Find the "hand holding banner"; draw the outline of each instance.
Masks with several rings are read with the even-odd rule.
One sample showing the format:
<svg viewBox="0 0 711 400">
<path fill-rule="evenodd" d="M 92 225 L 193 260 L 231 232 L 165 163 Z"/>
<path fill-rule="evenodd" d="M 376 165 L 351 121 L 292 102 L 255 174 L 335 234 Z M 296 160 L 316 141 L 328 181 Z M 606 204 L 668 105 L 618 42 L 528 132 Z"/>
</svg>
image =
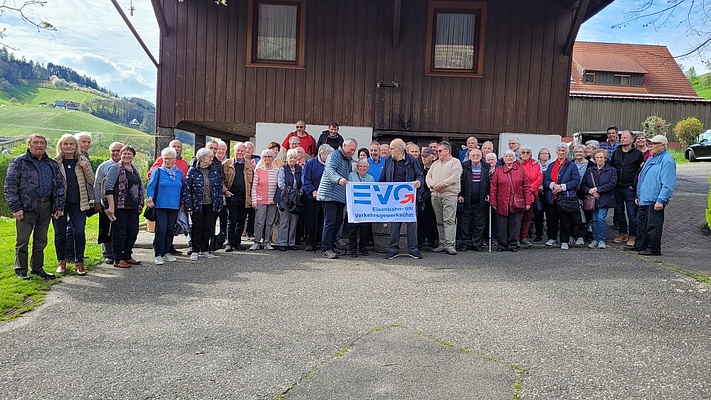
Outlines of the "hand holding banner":
<svg viewBox="0 0 711 400">
<path fill-rule="evenodd" d="M 348 182 L 346 189 L 346 193 L 348 216 L 348 221 L 356 223 L 367 222 L 416 222 L 416 198 L 417 190 L 414 186 L 415 182 Z"/>
</svg>

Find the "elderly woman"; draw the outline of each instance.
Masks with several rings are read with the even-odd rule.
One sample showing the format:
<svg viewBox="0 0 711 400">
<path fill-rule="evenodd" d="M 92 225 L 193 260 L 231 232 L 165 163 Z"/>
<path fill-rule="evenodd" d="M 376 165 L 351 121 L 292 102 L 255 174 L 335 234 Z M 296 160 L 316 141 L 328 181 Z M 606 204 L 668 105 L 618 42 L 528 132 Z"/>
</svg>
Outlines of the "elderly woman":
<svg viewBox="0 0 711 400">
<path fill-rule="evenodd" d="M 529 190 L 534 200 L 531 208 L 523 212 L 520 234 L 519 235 L 519 243 L 524 246 L 531 246 L 532 242 L 528 238 L 529 231 L 532 219 L 533 207 L 535 203 L 535 199 L 538 195 L 540 186 L 542 185 L 543 177 L 539 164 L 532 156 L 532 148 L 528 145 L 522 145 L 520 149 L 519 162 L 523 168 L 529 180 Z"/>
<path fill-rule="evenodd" d="M 596 140 L 590 140 L 585 143 L 585 145 L 586 153 L 585 158 L 589 160 L 592 160 L 592 153 L 596 150 L 600 148 L 600 143 Z"/>
<path fill-rule="evenodd" d="M 144 189 L 140 174 L 137 167 L 133 162 L 136 152 L 132 146 L 128 145 L 122 147 L 120 152 L 121 156 L 120 162 L 111 166 L 107 172 L 105 188 L 106 201 L 108 205 L 105 211 L 108 218 L 112 221 L 111 226 L 114 266 L 120 268 L 128 268 L 141 263 L 132 257 L 132 251 L 139 231 L 139 216 L 144 206 Z"/>
<path fill-rule="evenodd" d="M 617 174 L 616 169 L 607 164 L 608 158 L 607 150 L 597 149 L 593 153 L 594 166 L 590 167 L 583 179 L 582 189 L 585 193 L 593 196 L 596 200 L 596 208 L 592 214 L 593 241 L 587 247 L 594 248 L 605 249 L 606 245 L 605 241 L 606 235 L 606 224 L 605 220 L 609 209 L 615 206 L 614 191 L 617 181 Z"/>
<path fill-rule="evenodd" d="M 197 153 L 193 162 L 188 169 L 183 196 L 184 209 L 191 215 L 192 225 L 191 229 L 193 249 L 190 257 L 190 261 L 197 261 L 199 256 L 210 259 L 215 258 L 210 248 L 210 241 L 215 229 L 215 219 L 224 205 L 222 189 L 223 184 L 220 172 L 213 161 L 215 156 L 212 151 L 206 148 L 200 148 Z"/>
<path fill-rule="evenodd" d="M 277 207 L 274 198 L 278 184 L 279 167 L 276 167 L 274 162 L 276 155 L 274 151 L 268 149 L 261 152 L 261 161 L 255 170 L 251 193 L 252 197 L 252 207 L 256 210 L 255 217 L 255 237 L 253 245 L 248 250 L 258 250 L 260 247 L 260 241 L 264 240 L 264 248 L 267 250 L 274 250 L 271 244 L 272 234 L 272 229 L 276 217 Z"/>
<path fill-rule="evenodd" d="M 304 192 L 304 206 L 303 213 L 306 217 L 304 222 L 305 228 L 305 251 L 309 252 L 317 249 L 322 234 L 323 222 L 323 203 L 316 200 L 317 192 L 323 173 L 326 160 L 333 150 L 333 147 L 327 144 L 322 144 L 318 149 L 318 155 L 307 162 L 302 172 L 303 178 L 303 184 L 302 189 Z"/>
<path fill-rule="evenodd" d="M 173 148 L 167 147 L 160 152 L 163 162 L 161 166 L 155 169 L 151 175 L 147 190 L 147 207 L 154 207 L 156 212 L 155 231 L 153 245 L 156 265 L 162 265 L 167 261 L 172 262 L 177 260 L 170 252 L 173 244 L 174 230 L 183 195 L 183 173 L 175 165 L 177 154 Z"/>
<path fill-rule="evenodd" d="M 490 189 L 490 205 L 496 211 L 498 222 L 498 235 L 499 241 L 497 251 L 517 251 L 517 241 L 520 233 L 522 216 L 523 212 L 530 209 L 534 199 L 530 189 L 530 181 L 523 167 L 515 161 L 515 152 L 510 149 L 504 152 L 502 165 L 496 169 L 491 178 Z"/>
<path fill-rule="evenodd" d="M 594 162 L 587 157 L 587 145 L 576 144 L 573 149 L 574 163 L 578 170 L 579 175 L 581 178 L 579 185 L 578 183 L 577 192 L 578 198 L 582 199 L 584 194 L 582 188 L 582 177 L 584 177 L 589 167 L 593 167 Z M 580 246 L 585 244 L 585 237 L 587 234 L 587 225 L 581 221 L 577 229 L 577 239 L 574 244 Z M 590 221 L 592 217 L 591 212 L 585 212 L 586 221 Z"/>
<path fill-rule="evenodd" d="M 578 205 L 577 188 L 580 181 L 580 176 L 574 162 L 568 161 L 568 144 L 560 143 L 556 148 L 557 159 L 552 161 L 544 175 L 545 203 L 544 207 L 546 212 L 548 240 L 545 244 L 549 246 L 554 246 L 560 229 L 560 241 L 561 249 L 568 250 L 571 230 L 578 223 L 580 216 Z"/>
<path fill-rule="evenodd" d="M 59 165 L 59 170 L 63 177 L 66 196 L 66 202 L 63 214 L 58 218 L 52 220 L 55 232 L 54 240 L 58 264 L 57 273 L 62 274 L 66 272 L 66 257 L 68 217 L 74 234 L 68 237 L 72 241 L 69 245 L 75 258 L 70 261 L 75 262 L 77 275 L 86 275 L 84 263 L 84 252 L 86 245 L 85 229 L 86 219 L 86 212 L 91 207 L 90 202 L 95 197 L 92 189 L 95 178 L 88 159 L 80 153 L 79 144 L 76 138 L 70 134 L 64 134 L 57 143 L 57 155 L 55 159 Z"/>
<path fill-rule="evenodd" d="M 489 180 L 492 177 L 497 167 L 498 162 L 498 158 L 497 154 L 492 151 L 485 155 L 485 160 L 489 167 Z M 498 241 L 498 220 L 495 216 L 490 219 L 489 223 L 491 224 L 491 239 L 494 243 Z M 488 223 L 487 226 L 488 229 Z"/>
<path fill-rule="evenodd" d="M 368 256 L 368 251 L 366 247 L 370 239 L 372 228 L 372 223 L 358 223 L 348 222 L 349 241 L 350 253 L 351 257 L 357 258 L 360 251 L 360 255 Z M 374 182 L 374 179 L 368 172 L 370 165 L 367 158 L 363 158 L 358 161 L 356 171 L 350 173 L 348 180 L 354 182 Z"/>
<path fill-rule="evenodd" d="M 542 241 L 542 238 L 544 230 L 544 209 L 545 197 L 542 184 L 538 189 L 537 196 L 538 198 L 532 208 L 534 215 L 534 220 L 535 234 L 534 241 L 537 242 Z M 541 148 L 538 153 L 537 157 L 539 166 L 543 175 L 545 173 L 551 160 L 550 151 L 546 148 Z"/>
<path fill-rule="evenodd" d="M 295 244 L 296 240 L 296 231 L 298 219 L 298 210 L 290 210 L 286 208 L 287 194 L 287 188 L 294 190 L 298 193 L 301 189 L 302 185 L 302 167 L 297 163 L 298 159 L 298 151 L 295 149 L 288 149 L 286 156 L 286 163 L 279 169 L 277 178 L 278 192 L 275 196 L 279 201 L 279 222 L 278 243 L 280 251 L 293 250 L 298 250 Z"/>
</svg>

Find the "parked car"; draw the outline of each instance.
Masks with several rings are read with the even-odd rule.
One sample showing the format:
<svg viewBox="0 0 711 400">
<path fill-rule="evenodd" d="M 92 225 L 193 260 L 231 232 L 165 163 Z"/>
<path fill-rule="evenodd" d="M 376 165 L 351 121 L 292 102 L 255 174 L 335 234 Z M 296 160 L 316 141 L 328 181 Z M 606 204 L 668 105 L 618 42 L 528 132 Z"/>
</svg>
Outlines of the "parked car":
<svg viewBox="0 0 711 400">
<path fill-rule="evenodd" d="M 688 147 L 685 151 L 685 158 L 692 162 L 704 160 L 711 160 L 711 128 L 700 135 L 698 141 Z"/>
</svg>

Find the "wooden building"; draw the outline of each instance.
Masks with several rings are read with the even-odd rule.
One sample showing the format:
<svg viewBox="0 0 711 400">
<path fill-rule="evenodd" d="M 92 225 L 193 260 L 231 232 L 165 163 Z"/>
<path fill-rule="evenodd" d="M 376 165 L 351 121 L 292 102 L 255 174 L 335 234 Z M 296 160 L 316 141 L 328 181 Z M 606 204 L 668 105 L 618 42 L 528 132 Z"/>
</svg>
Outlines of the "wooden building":
<svg viewBox="0 0 711 400">
<path fill-rule="evenodd" d="M 177 128 L 195 132 L 198 147 L 206 134 L 229 140 L 242 140 L 254 136 L 257 122 L 291 123 L 302 118 L 309 124 L 327 124 L 334 120 L 345 126 L 373 127 L 374 135 L 388 138 L 397 136 L 422 141 L 432 138 L 460 141 L 473 134 L 481 139 L 495 137 L 502 132 L 561 134 L 566 127 L 572 47 L 581 24 L 614 0 L 502 0 L 478 1 L 375 0 L 227 0 L 227 7 L 211 0 L 152 0 L 161 31 L 158 83 L 157 124 L 164 135 Z"/>
</svg>

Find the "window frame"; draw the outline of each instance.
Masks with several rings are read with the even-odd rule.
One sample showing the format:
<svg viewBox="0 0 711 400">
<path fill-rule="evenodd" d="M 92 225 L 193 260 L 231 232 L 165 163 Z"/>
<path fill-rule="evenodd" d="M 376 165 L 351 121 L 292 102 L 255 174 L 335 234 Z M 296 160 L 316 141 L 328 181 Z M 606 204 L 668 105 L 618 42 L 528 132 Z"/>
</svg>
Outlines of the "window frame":
<svg viewBox="0 0 711 400">
<path fill-rule="evenodd" d="M 583 74 L 583 84 L 595 84 L 596 82 L 596 73 L 588 72 L 587 72 Z M 593 78 L 592 79 L 591 81 L 587 81 L 587 77 L 589 76 Z"/>
<path fill-rule="evenodd" d="M 248 4 L 247 25 L 247 44 L 246 67 L 263 67 L 289 69 L 305 69 L 306 40 L 306 0 L 249 0 Z M 269 60 L 257 59 L 257 51 L 256 47 L 258 42 L 257 36 L 258 32 L 259 4 L 282 5 L 297 6 L 296 58 L 296 61 L 291 61 Z"/>
<path fill-rule="evenodd" d="M 479 78 L 484 76 L 484 57 L 487 7 L 487 3 L 481 2 L 441 1 L 430 1 L 428 7 L 427 34 L 426 43 L 425 72 L 425 76 L 463 77 L 477 77 Z M 475 46 L 474 52 L 473 69 L 462 69 L 434 68 L 435 47 L 436 43 L 435 32 L 436 18 L 439 13 L 451 13 L 472 14 L 476 15 L 474 32 L 475 36 L 474 40 Z"/>
<path fill-rule="evenodd" d="M 613 85 L 620 86 L 631 86 L 631 75 L 621 74 L 614 74 L 613 77 Z M 615 80 L 616 78 L 620 78 L 620 82 L 616 84 Z M 627 83 L 624 82 L 626 77 Z"/>
</svg>

